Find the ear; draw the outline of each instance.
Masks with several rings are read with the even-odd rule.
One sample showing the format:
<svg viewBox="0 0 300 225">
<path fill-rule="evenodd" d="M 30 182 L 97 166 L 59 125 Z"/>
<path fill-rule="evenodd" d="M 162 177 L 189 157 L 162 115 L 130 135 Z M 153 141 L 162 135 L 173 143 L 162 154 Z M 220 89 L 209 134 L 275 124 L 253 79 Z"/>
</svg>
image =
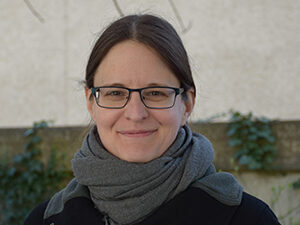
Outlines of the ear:
<svg viewBox="0 0 300 225">
<path fill-rule="evenodd" d="M 92 95 L 91 90 L 92 89 L 90 89 L 86 87 L 85 88 L 85 94 L 87 106 L 87 108 L 90 114 L 92 120 L 95 121 L 94 106 L 94 98 L 90 96 Z"/>
<path fill-rule="evenodd" d="M 192 112 L 194 107 L 195 101 L 195 90 L 192 88 L 190 88 L 190 89 L 186 91 L 186 99 L 183 100 L 185 107 L 182 117 L 181 126 L 184 126 Z"/>
</svg>

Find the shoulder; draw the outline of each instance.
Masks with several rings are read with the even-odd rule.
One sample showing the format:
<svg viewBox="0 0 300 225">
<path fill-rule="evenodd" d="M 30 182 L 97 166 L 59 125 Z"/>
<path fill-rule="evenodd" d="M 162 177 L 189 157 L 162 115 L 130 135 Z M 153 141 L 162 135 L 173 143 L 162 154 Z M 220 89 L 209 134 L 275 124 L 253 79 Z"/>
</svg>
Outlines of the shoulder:
<svg viewBox="0 0 300 225">
<path fill-rule="evenodd" d="M 43 223 L 43 218 L 44 212 L 47 206 L 49 201 L 45 201 L 47 202 L 44 202 L 35 207 L 27 217 L 24 222 L 24 225 L 42 225 Z"/>
<path fill-rule="evenodd" d="M 206 213 L 209 215 L 215 214 L 217 212 L 221 217 L 223 221 L 227 221 L 228 222 L 223 224 L 238 225 L 242 224 L 245 225 L 280 225 L 277 218 L 267 204 L 261 200 L 245 192 L 243 192 L 242 200 L 240 205 L 236 206 L 231 206 L 225 205 L 219 202 L 198 188 L 199 189 L 193 188 L 194 189 L 189 188 L 188 191 L 190 195 L 194 195 L 193 205 L 199 208 L 199 205 L 205 202 L 205 209 L 210 210 Z M 224 212 L 227 215 L 223 215 Z"/>
<path fill-rule="evenodd" d="M 280 225 L 276 216 L 275 215 L 266 203 L 259 199 L 249 194 L 244 192 L 243 195 L 242 201 L 237 210 L 232 220 L 232 225 L 239 224 L 244 223 L 242 224 L 249 225 Z"/>
<path fill-rule="evenodd" d="M 199 188 L 190 187 L 170 201 L 162 206 L 154 213 L 142 222 L 140 225 L 165 224 L 175 224 L 196 225 L 195 221 L 199 221 L 199 224 L 206 224 L 217 225 L 221 224 L 226 225 L 280 225 L 276 217 L 267 205 L 262 201 L 246 193 L 243 193 L 243 199 L 240 205 L 236 206 L 231 206 L 225 205 L 215 199 Z"/>
<path fill-rule="evenodd" d="M 171 225 L 182 224 L 188 225 L 203 224 L 217 225 L 221 224 L 225 225 L 229 225 L 232 217 L 237 209 L 237 206 L 228 206 L 221 203 L 210 196 L 205 192 L 199 188 L 190 187 L 178 195 L 173 199 L 167 203 L 158 208 L 159 209 L 140 224 L 141 225 L 164 224 L 173 224 Z"/>
<path fill-rule="evenodd" d="M 101 225 L 101 221 L 103 220 L 103 216 L 94 206 L 93 202 L 89 199 L 85 197 L 77 197 L 72 199 L 71 199 L 65 203 L 63 211 L 60 213 L 49 217 L 44 220 L 43 217 L 49 201 L 42 203 L 32 210 L 32 211 L 26 219 L 23 225 L 36 225 L 60 224 L 64 225 L 71 224 L 75 225 L 78 224 L 97 224 Z"/>
</svg>

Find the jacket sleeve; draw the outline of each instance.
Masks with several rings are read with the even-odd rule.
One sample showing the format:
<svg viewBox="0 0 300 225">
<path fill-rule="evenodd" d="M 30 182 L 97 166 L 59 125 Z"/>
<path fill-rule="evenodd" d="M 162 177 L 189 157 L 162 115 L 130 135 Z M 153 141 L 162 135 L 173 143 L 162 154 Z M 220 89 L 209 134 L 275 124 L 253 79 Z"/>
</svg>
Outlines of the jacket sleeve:
<svg viewBox="0 0 300 225">
<path fill-rule="evenodd" d="M 23 225 L 44 225 L 43 215 L 49 201 L 47 201 L 40 204 L 32 210 L 30 214 L 29 214 L 25 220 Z"/>
<path fill-rule="evenodd" d="M 280 224 L 277 218 L 271 209 L 267 206 L 266 206 L 264 210 L 261 213 L 259 217 L 257 223 L 256 221 L 255 225 L 280 225 Z"/>
</svg>

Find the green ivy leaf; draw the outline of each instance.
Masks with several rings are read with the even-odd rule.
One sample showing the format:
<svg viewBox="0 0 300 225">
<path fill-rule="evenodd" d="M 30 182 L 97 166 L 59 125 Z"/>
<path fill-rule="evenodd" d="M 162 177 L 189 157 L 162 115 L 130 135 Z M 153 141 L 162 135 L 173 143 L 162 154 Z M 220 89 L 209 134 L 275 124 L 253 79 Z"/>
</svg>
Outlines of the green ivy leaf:
<svg viewBox="0 0 300 225">
<path fill-rule="evenodd" d="M 25 131 L 24 136 L 27 137 L 33 134 L 34 134 L 35 130 L 32 128 L 33 129 L 29 129 Z"/>
<path fill-rule="evenodd" d="M 17 168 L 13 167 L 9 169 L 8 172 L 8 176 L 11 177 L 15 175 L 17 170 L 15 169 Z"/>
<path fill-rule="evenodd" d="M 229 146 L 233 147 L 236 146 L 237 146 L 242 144 L 242 140 L 238 139 L 230 139 L 229 142 Z"/>
<path fill-rule="evenodd" d="M 236 132 L 237 128 L 236 128 L 232 126 L 227 133 L 228 136 L 233 136 Z"/>
<path fill-rule="evenodd" d="M 33 128 L 28 129 L 24 134 L 27 140 L 24 146 L 24 152 L 15 156 L 11 163 L 10 161 L 3 163 L 1 160 L 0 171 L 0 225 L 8 224 L 13 225 L 22 224 L 26 215 L 31 211 L 33 207 L 42 201 L 50 197 L 53 193 L 57 191 L 57 184 L 67 178 L 68 174 L 64 171 L 64 167 L 61 165 L 60 160 L 55 153 L 50 153 L 50 157 L 46 163 L 47 165 L 50 161 L 51 167 L 51 173 L 46 168 L 45 164 L 41 161 L 39 156 L 42 155 L 42 150 L 39 145 L 42 141 L 41 137 L 38 136 L 39 130 L 47 127 L 47 123 L 44 121 L 40 123 L 35 123 Z M 52 174 L 51 177 L 47 174 Z"/>
<path fill-rule="evenodd" d="M 258 137 L 256 133 L 252 134 L 251 133 L 248 137 L 247 135 L 247 139 L 250 141 L 255 141 L 259 138 Z"/>
<path fill-rule="evenodd" d="M 252 160 L 249 164 L 248 168 L 251 170 L 258 170 L 262 168 L 262 164 L 254 160 Z"/>
<path fill-rule="evenodd" d="M 13 162 L 15 163 L 19 163 L 23 161 L 24 157 L 23 155 L 19 154 L 17 155 L 13 158 Z"/>
<path fill-rule="evenodd" d="M 270 127 L 271 121 L 265 117 L 257 118 L 253 116 L 252 112 L 244 115 L 239 112 L 231 111 L 231 118 L 227 134 L 229 138 L 229 146 L 234 147 L 236 151 L 234 155 L 234 159 L 236 159 L 240 165 L 247 165 L 250 170 L 258 170 L 262 169 L 269 170 L 276 167 L 271 164 L 272 163 L 276 154 L 275 142 L 275 138 Z"/>
<path fill-rule="evenodd" d="M 252 157 L 246 155 L 242 155 L 239 159 L 239 163 L 240 165 L 244 165 L 248 164 L 252 161 Z"/>
<path fill-rule="evenodd" d="M 41 138 L 38 136 L 34 136 L 31 140 L 33 144 L 36 144 L 41 142 Z"/>
</svg>

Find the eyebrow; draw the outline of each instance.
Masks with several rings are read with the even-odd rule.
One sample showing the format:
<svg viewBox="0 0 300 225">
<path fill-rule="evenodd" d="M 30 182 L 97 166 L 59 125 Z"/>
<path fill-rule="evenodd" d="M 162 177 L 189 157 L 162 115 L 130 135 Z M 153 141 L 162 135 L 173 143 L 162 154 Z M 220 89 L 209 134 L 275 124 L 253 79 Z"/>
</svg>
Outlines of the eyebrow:
<svg viewBox="0 0 300 225">
<path fill-rule="evenodd" d="M 125 85 L 120 83 L 113 83 L 109 84 L 105 84 L 100 86 L 112 86 L 125 87 Z"/>
<path fill-rule="evenodd" d="M 144 87 L 159 86 L 168 86 L 166 87 L 172 86 L 165 83 L 150 83 L 148 84 Z M 112 86 L 123 87 L 127 87 L 127 86 L 121 83 L 106 83 L 108 84 L 100 85 L 101 86 Z"/>
<path fill-rule="evenodd" d="M 165 83 L 151 83 L 146 86 L 171 86 Z"/>
</svg>

